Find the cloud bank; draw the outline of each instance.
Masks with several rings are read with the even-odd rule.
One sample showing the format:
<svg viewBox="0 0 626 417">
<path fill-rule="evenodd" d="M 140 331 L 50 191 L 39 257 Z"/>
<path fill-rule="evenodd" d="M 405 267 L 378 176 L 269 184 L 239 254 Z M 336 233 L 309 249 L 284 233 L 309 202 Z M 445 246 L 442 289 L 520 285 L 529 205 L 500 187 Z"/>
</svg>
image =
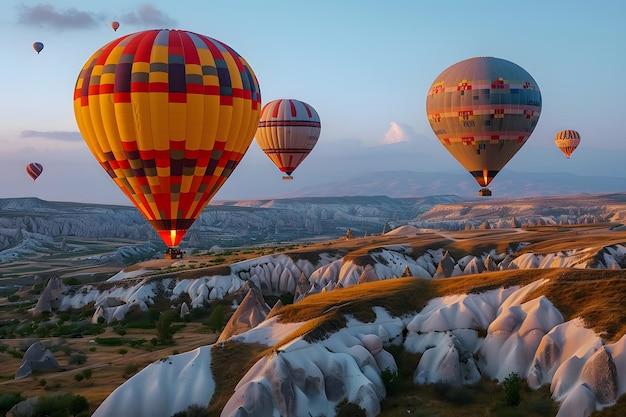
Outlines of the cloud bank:
<svg viewBox="0 0 626 417">
<path fill-rule="evenodd" d="M 20 133 L 20 137 L 25 138 L 40 138 L 58 140 L 72 142 L 81 142 L 83 139 L 80 133 L 76 131 L 44 131 L 24 130 Z"/>
<path fill-rule="evenodd" d="M 73 7 L 65 9 L 57 9 L 54 5 L 46 3 L 40 3 L 33 6 L 29 6 L 23 5 L 19 7 L 18 14 L 18 23 L 29 26 L 34 26 L 42 28 L 60 30 L 90 29 L 101 25 L 103 21 L 107 20 L 103 14 L 98 14 L 79 10 Z M 130 25 L 147 27 L 162 28 L 171 27 L 175 25 L 176 21 L 149 3 L 144 3 L 135 10 L 126 13 L 115 18 L 123 23 Z"/>
<path fill-rule="evenodd" d="M 68 29 L 88 29 L 98 26 L 98 22 L 95 14 L 79 10 L 75 8 L 70 8 L 63 10 L 58 10 L 51 4 L 40 3 L 31 7 L 25 5 L 21 6 L 18 12 L 18 22 L 25 25 L 34 26 L 51 29 L 67 30 Z"/>
<path fill-rule="evenodd" d="M 120 20 L 126 24 L 137 25 L 144 25 L 161 28 L 165 28 L 173 26 L 176 24 L 176 20 L 172 19 L 150 4 L 146 3 L 139 6 L 139 8 L 135 11 L 127 13 L 121 16 Z"/>
</svg>

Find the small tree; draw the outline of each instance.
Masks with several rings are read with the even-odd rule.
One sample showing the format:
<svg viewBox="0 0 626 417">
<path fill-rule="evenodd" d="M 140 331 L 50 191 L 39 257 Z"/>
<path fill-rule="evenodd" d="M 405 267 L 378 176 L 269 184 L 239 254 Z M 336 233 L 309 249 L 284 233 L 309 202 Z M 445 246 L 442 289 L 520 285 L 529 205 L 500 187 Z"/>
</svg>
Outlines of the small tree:
<svg viewBox="0 0 626 417">
<path fill-rule="evenodd" d="M 172 328 L 172 320 L 170 315 L 162 313 L 159 318 L 156 324 L 157 337 L 159 344 L 171 344 L 173 341 L 173 336 L 174 332 Z"/>
<path fill-rule="evenodd" d="M 223 305 L 219 304 L 215 306 L 215 307 L 211 313 L 210 316 L 205 324 L 212 332 L 219 332 L 224 328 L 225 324 L 225 309 Z"/>
<path fill-rule="evenodd" d="M 78 414 L 89 410 L 89 406 L 88 402 L 86 398 L 80 395 L 74 395 L 71 399 L 69 405 L 69 412 L 74 416 L 78 415 Z"/>
<path fill-rule="evenodd" d="M 5 394 L 0 394 L 0 415 L 5 415 L 5 413 L 18 403 L 27 399 L 20 394 L 22 393 L 7 393 Z"/>
<path fill-rule="evenodd" d="M 505 378 L 502 384 L 505 390 L 505 401 L 507 405 L 512 406 L 516 406 L 520 404 L 521 398 L 521 380 L 520 376 L 516 372 L 512 372 Z"/>
<path fill-rule="evenodd" d="M 78 365 L 86 363 L 87 359 L 87 356 L 83 354 L 72 354 L 67 362 L 71 365 Z"/>
</svg>

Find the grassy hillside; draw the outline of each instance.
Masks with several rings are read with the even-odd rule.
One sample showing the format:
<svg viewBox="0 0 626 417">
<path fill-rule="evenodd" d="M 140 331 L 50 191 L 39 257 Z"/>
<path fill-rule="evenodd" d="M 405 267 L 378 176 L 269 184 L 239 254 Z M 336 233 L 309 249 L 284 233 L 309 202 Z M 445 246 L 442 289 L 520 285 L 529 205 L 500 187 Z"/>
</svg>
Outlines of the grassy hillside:
<svg viewBox="0 0 626 417">
<path fill-rule="evenodd" d="M 195 310 L 188 321 L 183 321 L 173 316 L 173 343 L 152 342 L 157 336 L 156 323 L 160 312 L 169 310 L 170 302 L 161 299 L 146 313 L 134 313 L 121 323 L 93 325 L 86 324 L 93 311 L 89 306 L 79 311 L 57 313 L 37 319 L 30 317 L 27 311 L 36 301 L 35 296 L 12 303 L 3 302 L 0 309 L 0 393 L 20 392 L 26 397 L 48 395 L 59 390 L 86 396 L 92 411 L 118 386 L 143 367 L 156 360 L 213 343 L 219 334 L 212 331 L 227 320 L 228 316 L 216 317 L 217 305 Z M 626 334 L 626 271 L 615 270 L 555 268 L 501 271 L 443 279 L 427 280 L 410 277 L 367 283 L 310 296 L 296 304 L 284 306 L 279 313 L 281 322 L 307 322 L 272 347 L 227 342 L 215 356 L 213 372 L 219 382 L 217 391 L 209 407 L 211 415 L 217 415 L 239 380 L 251 365 L 263 355 L 300 336 L 310 340 L 318 340 L 342 327 L 348 315 L 367 322 L 374 319 L 373 306 L 380 306 L 396 316 L 418 312 L 432 298 L 445 295 L 478 292 L 496 288 L 527 284 L 538 279 L 549 280 L 528 296 L 529 300 L 543 294 L 560 310 L 566 320 L 581 317 L 587 326 L 611 343 Z M 177 275 L 186 278 L 227 272 L 229 263 L 274 253 L 283 253 L 294 259 L 308 259 L 315 262 L 324 251 L 339 254 L 362 265 L 373 262 L 371 255 L 385 245 L 409 245 L 416 256 L 428 249 L 445 248 L 457 259 L 467 255 L 479 255 L 492 249 L 501 253 L 521 242 L 527 243 L 522 252 L 546 253 L 600 247 L 626 241 L 626 231 L 610 231 L 608 224 L 541 228 L 455 232 L 423 232 L 406 235 L 389 235 L 311 243 L 295 246 L 233 251 L 223 255 L 190 256 L 193 267 L 171 269 L 171 261 L 152 263 L 156 277 Z M 422 415 L 436 416 L 505 415 L 555 415 L 547 386 L 536 392 L 521 387 L 524 408 L 503 406 L 504 392 L 502 386 L 488 380 L 455 392 L 434 386 L 416 386 L 410 382 L 420 357 L 400 351 L 393 352 L 401 369 L 402 381 L 395 387 L 389 387 L 389 396 L 383 404 L 383 417 L 406 415 L 406 408 L 422 408 Z M 38 372 L 21 380 L 13 379 L 24 351 L 35 340 L 45 340 L 59 361 L 60 369 L 48 372 Z M 85 338 L 71 338 L 74 329 L 80 329 Z M 9 335 L 1 332 L 7 326 L 17 329 Z M 616 407 L 603 411 L 624 410 L 621 400 Z M 222 306 L 230 306 L 230 300 L 224 300 Z"/>
</svg>

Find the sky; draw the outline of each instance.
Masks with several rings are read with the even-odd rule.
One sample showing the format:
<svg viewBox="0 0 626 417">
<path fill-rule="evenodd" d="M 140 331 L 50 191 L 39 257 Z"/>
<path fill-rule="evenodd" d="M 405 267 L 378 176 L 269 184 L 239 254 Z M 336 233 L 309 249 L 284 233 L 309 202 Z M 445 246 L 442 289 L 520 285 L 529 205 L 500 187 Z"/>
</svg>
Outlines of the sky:
<svg viewBox="0 0 626 417">
<path fill-rule="evenodd" d="M 439 142 L 430 127 L 425 110 L 426 95 L 433 80 L 448 66 L 472 56 L 493 56 L 511 61 L 528 70 L 540 87 L 543 104 L 539 123 L 527 143 L 505 168 L 518 172 L 570 172 L 577 175 L 626 177 L 622 161 L 626 146 L 623 124 L 626 59 L 624 52 L 626 3 L 621 0 L 595 2 L 576 0 L 530 0 L 523 2 L 476 0 L 472 2 L 452 0 L 341 1 L 243 0 L 236 2 L 202 0 L 158 1 L 111 0 L 100 2 L 79 0 L 31 1 L 3 0 L 0 4 L 0 121 L 0 198 L 35 197 L 53 201 L 69 201 L 126 205 L 130 203 L 92 156 L 78 131 L 73 110 L 73 89 L 81 67 L 97 49 L 118 37 L 146 29 L 167 28 L 193 31 L 225 42 L 247 60 L 259 80 L 263 104 L 279 98 L 296 98 L 315 107 L 323 125 L 316 147 L 294 173 L 294 181 L 281 181 L 282 175 L 253 141 L 241 162 L 214 200 L 278 198 L 296 189 L 358 176 L 371 171 L 409 170 L 419 172 L 466 172 Z M 569 161 L 554 145 L 554 134 L 561 129 L 579 130 L 583 141 Z M 36 182 L 25 174 L 25 165 L 39 161 L 45 170 Z M 41 41 L 46 47 L 37 55 L 31 44 Z M 109 25 L 114 20 L 121 22 L 115 33 Z"/>
</svg>

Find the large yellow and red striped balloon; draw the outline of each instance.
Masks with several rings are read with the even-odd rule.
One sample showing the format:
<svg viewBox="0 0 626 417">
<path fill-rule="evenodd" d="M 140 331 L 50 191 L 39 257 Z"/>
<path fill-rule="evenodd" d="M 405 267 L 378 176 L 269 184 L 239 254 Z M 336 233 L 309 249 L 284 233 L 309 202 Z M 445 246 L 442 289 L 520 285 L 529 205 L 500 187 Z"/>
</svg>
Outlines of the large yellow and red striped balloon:
<svg viewBox="0 0 626 417">
<path fill-rule="evenodd" d="M 541 95 L 538 85 L 528 72 L 516 64 L 506 60 L 492 57 L 474 57 L 459 62 L 449 67 L 439 74 L 430 87 L 426 102 L 426 112 L 432 129 L 441 143 L 474 178 L 483 187 L 487 187 L 497 174 L 528 140 L 539 119 L 542 103 Z M 483 188 L 478 195 L 491 195 L 490 189 Z"/>
<path fill-rule="evenodd" d="M 564 153 L 567 159 L 569 159 L 574 150 L 577 148 L 580 143 L 581 138 L 579 132 L 572 130 L 563 130 L 558 132 L 555 136 L 555 143 L 558 148 Z"/>
<path fill-rule="evenodd" d="M 263 151 L 278 168 L 282 172 L 288 174 L 282 179 L 292 179 L 291 175 L 294 171 L 310 153 L 316 144 L 320 135 L 321 125 L 319 115 L 311 105 L 295 99 L 278 99 L 270 102 L 263 106 L 259 123 L 255 138 L 258 144 Z"/>
<path fill-rule="evenodd" d="M 174 30 L 148 30 L 121 37 L 105 45 L 92 55 L 81 70 L 74 90 L 74 110 L 79 130 L 93 154 L 113 180 L 158 232 L 167 246 L 176 246 L 197 217 L 237 166 L 253 140 L 260 116 L 261 96 L 256 76 L 246 61 L 225 43 L 193 32 Z"/>
</svg>

